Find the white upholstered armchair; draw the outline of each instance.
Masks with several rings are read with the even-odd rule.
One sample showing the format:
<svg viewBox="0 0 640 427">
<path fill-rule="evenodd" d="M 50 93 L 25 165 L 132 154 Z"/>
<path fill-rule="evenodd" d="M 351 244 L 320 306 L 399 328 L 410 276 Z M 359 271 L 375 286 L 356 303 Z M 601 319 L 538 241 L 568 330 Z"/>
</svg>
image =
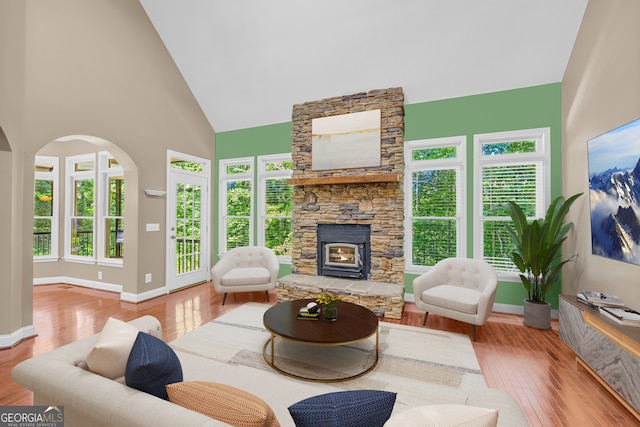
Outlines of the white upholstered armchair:
<svg viewBox="0 0 640 427">
<path fill-rule="evenodd" d="M 256 246 L 238 247 L 230 250 L 214 265 L 211 271 L 213 286 L 216 292 L 224 293 L 222 304 L 224 305 L 228 293 L 239 292 L 265 291 L 267 301 L 269 301 L 268 291 L 275 287 L 279 271 L 279 264 L 276 256 L 269 248 Z"/>
<path fill-rule="evenodd" d="M 429 271 L 414 279 L 413 288 L 416 307 L 426 311 L 424 318 L 423 325 L 427 322 L 428 313 L 432 313 L 471 324 L 474 342 L 476 338 L 476 325 L 483 325 L 491 313 L 497 289 L 497 274 L 492 266 L 481 260 L 462 258 L 447 258 L 437 263 Z"/>
</svg>

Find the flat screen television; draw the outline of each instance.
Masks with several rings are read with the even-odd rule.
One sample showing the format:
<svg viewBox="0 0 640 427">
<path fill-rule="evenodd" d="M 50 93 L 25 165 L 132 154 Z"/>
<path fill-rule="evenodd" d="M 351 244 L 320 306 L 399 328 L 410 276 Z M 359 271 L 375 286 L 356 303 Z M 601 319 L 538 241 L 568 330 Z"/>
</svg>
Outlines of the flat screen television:
<svg viewBox="0 0 640 427">
<path fill-rule="evenodd" d="M 588 140 L 589 193 L 592 246 L 592 254 L 632 264 L 640 264 L 640 118 Z"/>
</svg>

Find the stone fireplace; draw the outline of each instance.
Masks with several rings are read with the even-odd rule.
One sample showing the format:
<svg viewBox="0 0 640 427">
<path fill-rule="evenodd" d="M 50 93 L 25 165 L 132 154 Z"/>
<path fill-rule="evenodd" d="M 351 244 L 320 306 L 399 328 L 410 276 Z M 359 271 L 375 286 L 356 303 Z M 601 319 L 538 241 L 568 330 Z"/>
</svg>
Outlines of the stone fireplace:
<svg viewBox="0 0 640 427">
<path fill-rule="evenodd" d="M 293 171 L 290 183 L 294 185 L 292 214 L 293 246 L 291 270 L 293 274 L 310 275 L 324 274 L 324 267 L 317 262 L 323 262 L 319 249 L 317 233 L 323 224 L 352 225 L 365 226 L 369 232 L 369 246 L 368 271 L 357 278 L 395 284 L 404 284 L 404 199 L 403 184 L 404 162 L 404 99 L 401 87 L 337 97 L 294 105 L 292 117 L 292 149 Z M 312 170 L 312 119 L 359 112 L 380 109 L 380 166 L 334 170 Z"/>
</svg>

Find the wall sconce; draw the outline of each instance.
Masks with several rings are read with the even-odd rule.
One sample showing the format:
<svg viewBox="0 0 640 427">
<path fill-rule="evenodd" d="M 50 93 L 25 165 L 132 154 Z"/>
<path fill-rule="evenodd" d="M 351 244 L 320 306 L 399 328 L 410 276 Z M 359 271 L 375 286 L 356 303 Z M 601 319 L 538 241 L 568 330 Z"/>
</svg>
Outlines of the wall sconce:
<svg viewBox="0 0 640 427">
<path fill-rule="evenodd" d="M 159 197 L 165 195 L 167 191 L 159 190 L 145 189 L 144 192 L 147 196 Z"/>
</svg>

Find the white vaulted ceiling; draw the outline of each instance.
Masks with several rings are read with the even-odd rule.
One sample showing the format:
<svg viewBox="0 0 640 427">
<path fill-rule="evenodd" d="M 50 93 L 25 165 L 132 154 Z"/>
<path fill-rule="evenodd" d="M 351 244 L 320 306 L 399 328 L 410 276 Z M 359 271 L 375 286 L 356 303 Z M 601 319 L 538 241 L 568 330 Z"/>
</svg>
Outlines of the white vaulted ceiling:
<svg viewBox="0 0 640 427">
<path fill-rule="evenodd" d="M 402 87 L 408 104 L 561 82 L 588 0 L 185 0 L 140 0 L 143 6 L 214 129 L 218 132 L 290 121 L 293 104 L 388 87 Z"/>
</svg>

